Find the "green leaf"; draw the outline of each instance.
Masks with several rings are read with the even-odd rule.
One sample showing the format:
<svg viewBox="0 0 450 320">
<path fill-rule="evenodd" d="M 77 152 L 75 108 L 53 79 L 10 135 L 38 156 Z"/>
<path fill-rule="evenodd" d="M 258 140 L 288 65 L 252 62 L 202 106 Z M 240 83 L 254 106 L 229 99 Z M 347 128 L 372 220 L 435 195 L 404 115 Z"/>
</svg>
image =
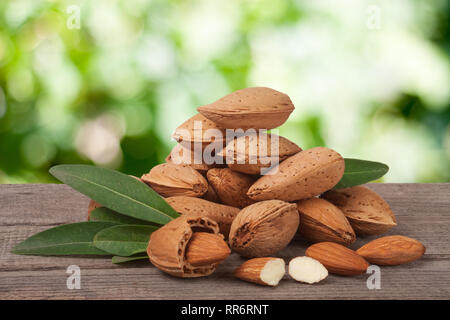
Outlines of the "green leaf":
<svg viewBox="0 0 450 320">
<path fill-rule="evenodd" d="M 94 244 L 97 248 L 118 256 L 130 256 L 139 253 L 146 252 L 147 247 L 151 233 L 159 228 L 153 226 L 133 225 L 117 225 L 101 231 L 94 237 Z"/>
<path fill-rule="evenodd" d="M 165 224 L 180 215 L 165 201 L 165 200 L 149 187 L 140 181 L 123 173 L 109 169 L 86 165 L 59 165 L 51 168 L 50 173 L 61 181 L 106 207 L 125 215 L 139 219 L 160 224 Z"/>
<path fill-rule="evenodd" d="M 93 241 L 95 235 L 102 230 L 116 225 L 110 222 L 79 222 L 81 223 L 66 224 L 43 231 L 32 236 L 27 239 L 13 248 L 12 253 L 28 255 L 110 255 L 110 254 L 94 246 Z"/>
<path fill-rule="evenodd" d="M 112 259 L 112 263 L 117 264 L 125 263 L 134 261 L 138 260 L 142 260 L 144 259 L 148 260 L 148 256 L 146 255 L 144 256 L 135 256 L 129 257 L 113 256 Z"/>
<path fill-rule="evenodd" d="M 337 189 L 350 187 L 367 183 L 380 178 L 388 172 L 389 168 L 387 165 L 379 162 L 368 161 L 364 160 L 354 159 L 345 158 L 345 171 L 343 176 L 337 185 L 332 189 Z"/>
<path fill-rule="evenodd" d="M 100 207 L 91 211 L 90 217 L 90 221 L 94 221 L 113 222 L 119 224 L 123 224 L 144 225 L 151 225 L 151 222 L 146 221 L 137 219 L 124 215 L 118 213 L 112 210 L 105 207 Z"/>
</svg>

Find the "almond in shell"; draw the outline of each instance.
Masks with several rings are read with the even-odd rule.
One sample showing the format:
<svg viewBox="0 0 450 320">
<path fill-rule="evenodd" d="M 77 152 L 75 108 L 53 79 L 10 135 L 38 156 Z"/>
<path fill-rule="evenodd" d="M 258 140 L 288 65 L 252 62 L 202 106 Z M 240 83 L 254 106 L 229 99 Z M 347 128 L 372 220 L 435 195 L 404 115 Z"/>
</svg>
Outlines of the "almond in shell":
<svg viewBox="0 0 450 320">
<path fill-rule="evenodd" d="M 408 237 L 397 235 L 387 236 L 376 239 L 368 243 L 357 250 L 357 253 L 362 256 L 368 261 L 373 264 L 380 265 L 398 265 L 408 263 L 419 259 L 424 254 L 426 249 L 422 243 L 414 239 Z"/>
<path fill-rule="evenodd" d="M 321 197 L 331 202 L 342 210 L 357 234 L 362 235 L 374 235 L 384 233 L 396 225 L 396 219 L 388 203 L 380 196 L 375 192 L 364 186 L 358 186 L 335 190 L 331 190 L 323 194 Z"/>
<path fill-rule="evenodd" d="M 178 165 L 170 163 L 165 163 L 153 167 L 149 173 L 142 176 L 141 179 L 159 194 L 164 197 L 179 196 L 183 196 L 200 197 L 206 193 L 208 188 L 208 183 L 204 177 L 199 172 L 187 165 Z"/>
<path fill-rule="evenodd" d="M 299 217 L 296 206 L 297 205 L 277 200 L 269 200 L 256 203 L 245 208 L 240 211 L 234 220 L 231 226 L 229 238 L 229 243 L 232 250 L 246 257 L 260 257 L 269 256 L 279 251 L 287 246 L 295 234 L 299 224 Z"/>
<path fill-rule="evenodd" d="M 311 199 L 302 200 L 297 203 L 297 207 L 300 215 L 301 226 L 299 228 L 300 234 L 305 238 L 313 242 L 322 242 L 327 241 L 339 243 L 345 245 L 349 245 L 355 242 L 356 238 L 355 234 L 349 222 L 344 215 L 341 210 L 326 200 L 315 198 L 309 198 Z"/>
<path fill-rule="evenodd" d="M 239 212 L 240 209 L 233 207 L 212 202 L 203 199 L 183 196 L 179 196 L 175 197 L 170 197 L 165 199 L 173 209 L 182 215 L 193 217 L 206 217 L 211 219 L 218 223 L 221 233 L 227 237 L 229 233 L 232 222 Z"/>
<path fill-rule="evenodd" d="M 269 88 L 261 87 L 252 87 L 233 92 L 210 104 L 202 106 L 197 109 L 201 114 L 212 121 L 220 128 L 235 129 L 240 128 L 245 129 L 249 128 L 260 129 L 270 129 L 275 128 L 283 124 L 295 108 L 289 97 L 285 94 Z"/>
<path fill-rule="evenodd" d="M 225 131 L 221 129 L 213 122 L 205 117 L 201 114 L 196 114 L 178 127 L 176 129 L 171 137 L 186 148 L 190 148 L 191 150 L 195 150 L 194 144 L 197 143 L 201 146 L 202 150 L 211 143 L 216 143 L 219 150 L 224 147 L 225 135 Z"/>
<path fill-rule="evenodd" d="M 307 248 L 306 255 L 322 263 L 329 272 L 335 274 L 349 276 L 362 274 L 368 269 L 368 262 L 354 251 L 342 245 L 332 242 L 320 242 L 322 243 L 317 243 Z"/>
<path fill-rule="evenodd" d="M 186 278 L 207 276 L 214 272 L 218 264 L 224 260 L 230 253 L 228 246 L 219 238 L 223 237 L 219 234 L 219 227 L 217 223 L 208 218 L 181 216 L 171 221 L 151 234 L 149 243 L 147 249 L 147 253 L 151 262 L 159 269 L 173 276 Z M 202 233 L 208 233 L 216 237 L 207 236 L 206 239 Z M 194 233 L 199 233 L 199 235 L 194 236 Z"/>
<path fill-rule="evenodd" d="M 213 188 L 223 204 L 239 208 L 243 208 L 255 202 L 246 195 L 249 188 L 257 178 L 248 175 L 233 171 L 228 168 L 212 168 L 207 173 L 207 178 L 210 184 Z"/>
<path fill-rule="evenodd" d="M 196 154 L 193 150 L 184 147 L 180 144 L 177 144 L 172 150 L 170 154 L 165 159 L 166 163 L 189 165 L 189 166 L 203 174 L 207 172 L 209 169 L 214 167 L 214 164 L 208 165 L 203 160 L 203 156 L 202 152 Z"/>
<path fill-rule="evenodd" d="M 345 162 L 341 155 L 335 151 L 331 149 L 323 147 L 318 147 L 302 151 L 288 158 L 272 169 L 268 173 L 257 180 L 250 188 L 247 193 L 250 198 L 257 201 L 273 199 L 277 199 L 287 201 L 294 201 L 309 198 L 320 194 L 332 188 L 337 184 L 344 174 Z"/>
<path fill-rule="evenodd" d="M 303 150 L 288 139 L 274 134 L 260 133 L 255 132 L 250 134 L 238 137 L 229 142 L 226 147 L 218 154 L 226 158 L 226 163 L 230 169 L 243 173 L 255 175 L 263 174 L 262 169 L 267 169 L 283 161 L 289 157 Z"/>
</svg>

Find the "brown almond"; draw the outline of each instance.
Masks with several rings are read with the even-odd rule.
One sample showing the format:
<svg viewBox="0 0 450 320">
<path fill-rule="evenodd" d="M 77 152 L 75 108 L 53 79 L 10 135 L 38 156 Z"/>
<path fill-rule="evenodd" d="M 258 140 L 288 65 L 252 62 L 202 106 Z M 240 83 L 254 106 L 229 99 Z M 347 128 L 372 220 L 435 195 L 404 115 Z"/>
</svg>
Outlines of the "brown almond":
<svg viewBox="0 0 450 320">
<path fill-rule="evenodd" d="M 195 150 L 194 143 L 200 143 L 203 149 L 204 148 L 213 142 L 217 142 L 217 146 L 221 146 L 220 149 L 224 146 L 225 136 L 225 131 L 219 128 L 215 123 L 210 120 L 206 118 L 201 114 L 197 114 L 192 117 L 176 128 L 175 132 L 172 134 L 172 138 L 182 145 L 186 148 L 191 148 L 191 150 Z M 217 132 L 217 136 L 213 134 Z M 218 135 L 220 132 L 220 136 Z"/>
<path fill-rule="evenodd" d="M 243 208 L 255 202 L 246 195 L 249 188 L 257 178 L 230 170 L 229 168 L 212 168 L 207 173 L 207 178 L 210 184 L 213 188 L 223 204 L 239 208 Z"/>
<path fill-rule="evenodd" d="M 295 204 L 293 204 L 278 200 L 269 200 L 256 203 L 245 208 L 240 211 L 234 220 L 231 226 L 229 238 L 229 243 L 232 250 L 246 257 L 258 257 L 269 256 L 281 250 L 287 246 L 292 239 L 296 232 L 299 224 L 299 215 Z"/>
<path fill-rule="evenodd" d="M 285 263 L 283 259 L 279 258 L 269 257 L 263 258 L 255 258 L 248 260 L 243 263 L 233 272 L 234 276 L 240 279 L 245 281 L 267 286 L 276 286 L 285 274 Z"/>
<path fill-rule="evenodd" d="M 210 219 L 205 217 L 201 218 L 197 217 L 180 216 L 155 231 L 151 234 L 149 243 L 147 249 L 147 253 L 152 264 L 161 270 L 173 276 L 186 278 L 191 277 L 199 277 L 206 276 L 214 272 L 217 266 L 220 261 L 211 262 L 211 260 L 201 265 L 192 265 L 186 257 L 186 249 L 195 232 L 206 232 L 218 235 L 219 229 L 217 223 Z"/>
<path fill-rule="evenodd" d="M 220 263 L 228 257 L 231 251 L 221 235 L 211 233 L 203 232 L 195 232 L 192 236 L 188 244 L 187 244 L 185 256 L 186 256 L 186 261 L 193 266 L 197 267 L 205 265 Z"/>
<path fill-rule="evenodd" d="M 344 173 L 345 163 L 341 155 L 335 151 L 331 149 L 323 147 L 318 147 L 302 151 L 288 158 L 272 169 L 265 175 L 258 179 L 250 188 L 247 193 L 250 198 L 257 201 L 273 199 L 277 199 L 287 201 L 294 201 L 309 198 L 320 194 L 330 189 L 336 185 L 342 177 Z"/>
<path fill-rule="evenodd" d="M 237 208 L 225 205 L 214 203 L 203 199 L 183 196 L 179 196 L 175 197 L 170 197 L 165 199 L 173 209 L 182 215 L 185 215 L 193 217 L 207 217 L 218 223 L 221 232 L 227 239 L 232 222 L 239 212 L 240 210 Z"/>
<path fill-rule="evenodd" d="M 309 198 L 311 199 L 302 200 L 297 203 L 297 207 L 300 215 L 301 226 L 299 228 L 299 233 L 305 238 L 313 242 L 322 242 L 327 241 L 339 243 L 345 245 L 349 245 L 355 242 L 356 238 L 355 234 L 350 224 L 340 209 L 335 206 L 331 203 L 325 200 L 316 198 Z"/>
<path fill-rule="evenodd" d="M 202 198 L 208 201 L 215 202 L 213 203 L 221 204 L 221 201 L 219 197 L 214 189 L 211 185 L 212 184 L 208 184 L 208 188 L 206 193 L 202 196 Z"/>
<path fill-rule="evenodd" d="M 322 243 L 317 243 L 307 248 L 305 255 L 317 260 L 325 266 L 327 270 L 331 273 L 348 276 L 361 274 L 367 271 L 368 265 L 367 261 L 353 250 L 339 244 L 332 242 L 320 242 Z"/>
<path fill-rule="evenodd" d="M 261 87 L 252 87 L 233 92 L 210 104 L 202 106 L 197 109 L 201 114 L 215 123 L 218 127 L 223 128 L 235 129 L 240 128 L 245 129 L 249 128 L 260 129 L 270 129 L 275 128 L 283 124 L 295 108 L 289 97 L 285 94 L 269 88 Z"/>
<path fill-rule="evenodd" d="M 331 202 L 335 205 L 340 208 L 349 221 L 356 233 L 360 235 L 374 235 L 384 233 L 396 225 L 396 219 L 388 203 L 380 196 L 375 192 L 363 186 L 358 186 L 354 187 L 335 190 L 331 190 L 323 194 L 321 197 Z"/>
<path fill-rule="evenodd" d="M 178 165 L 170 163 L 165 163 L 153 167 L 149 173 L 142 176 L 141 179 L 159 194 L 164 197 L 177 196 L 183 196 L 200 197 L 206 193 L 208 188 L 208 183 L 204 177 L 197 171 L 191 167 L 186 165 Z"/>
<path fill-rule="evenodd" d="M 359 255 L 363 256 L 366 260 L 373 264 L 380 265 L 396 265 L 405 264 L 417 260 L 424 254 L 426 249 L 422 243 L 414 239 L 408 237 L 397 235 L 387 236 L 372 241 L 363 246 L 356 251 Z"/>
<path fill-rule="evenodd" d="M 262 169 L 267 169 L 272 166 L 276 165 L 291 156 L 303 150 L 288 139 L 274 134 L 260 133 L 254 133 L 238 137 L 229 142 L 226 147 L 218 154 L 226 158 L 226 163 L 231 170 L 254 175 L 259 175 L 265 173 Z"/>
</svg>

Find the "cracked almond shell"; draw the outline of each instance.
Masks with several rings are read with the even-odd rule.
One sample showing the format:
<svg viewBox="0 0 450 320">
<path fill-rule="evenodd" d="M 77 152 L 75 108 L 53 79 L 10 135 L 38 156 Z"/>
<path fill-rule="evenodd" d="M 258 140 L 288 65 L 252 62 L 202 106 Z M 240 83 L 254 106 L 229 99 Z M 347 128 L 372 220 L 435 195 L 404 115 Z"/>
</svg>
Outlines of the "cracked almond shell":
<svg viewBox="0 0 450 320">
<path fill-rule="evenodd" d="M 262 169 L 267 169 L 271 166 L 276 165 L 291 156 L 303 150 L 288 139 L 274 134 L 260 133 L 255 133 L 238 137 L 229 142 L 227 146 L 218 154 L 227 158 L 226 162 L 229 168 L 236 171 L 247 174 L 258 175 L 263 174 Z"/>
<path fill-rule="evenodd" d="M 324 193 L 321 197 L 331 202 L 335 205 L 340 208 L 349 221 L 356 233 L 362 235 L 375 235 L 384 233 L 393 227 L 397 225 L 395 216 L 387 202 L 375 192 L 363 186 L 357 186 L 348 188 L 333 190 Z"/>
<path fill-rule="evenodd" d="M 207 173 L 207 177 L 208 181 L 213 188 L 222 203 L 234 207 L 243 208 L 254 203 L 256 203 L 246 195 L 249 188 L 254 182 L 256 178 L 248 175 L 233 171 L 228 168 L 212 168 Z"/>
<path fill-rule="evenodd" d="M 257 180 L 248 190 L 247 195 L 252 199 L 257 201 L 273 199 L 277 199 L 287 201 L 294 201 L 309 198 L 320 194 L 334 187 L 340 180 L 344 173 L 345 164 L 344 160 L 340 154 L 333 150 L 325 147 L 318 147 L 302 151 L 288 158 L 272 169 L 268 173 Z"/>
<path fill-rule="evenodd" d="M 200 197 L 206 193 L 208 188 L 208 183 L 204 177 L 197 171 L 191 167 L 186 165 L 178 165 L 170 163 L 165 163 L 153 167 L 148 174 L 144 174 L 141 179 L 159 194 L 164 197 L 177 196 L 183 196 Z"/>
<path fill-rule="evenodd" d="M 165 199 L 174 210 L 184 216 L 195 217 L 206 217 L 211 219 L 218 223 L 221 233 L 227 237 L 229 233 L 232 222 L 240 210 L 237 208 L 212 202 L 202 199 L 183 196 L 179 196 L 175 197 L 170 197 Z"/>
<path fill-rule="evenodd" d="M 287 246 L 294 236 L 299 226 L 299 215 L 295 204 L 293 204 L 278 200 L 269 200 L 256 203 L 245 208 L 240 211 L 232 223 L 229 238 L 229 243 L 232 250 L 246 257 L 262 257 L 271 255 L 281 250 Z"/>
<path fill-rule="evenodd" d="M 270 129 L 275 128 L 283 124 L 295 108 L 289 97 L 285 94 L 269 88 L 261 87 L 253 87 L 239 90 L 229 94 L 210 104 L 196 108 L 201 114 L 212 121 L 220 128 L 235 129 L 241 128 L 244 129 L 250 128 L 257 129 Z"/>
<path fill-rule="evenodd" d="M 348 245 L 352 244 L 356 239 L 355 233 L 350 224 L 340 209 L 329 202 L 325 200 L 316 198 L 309 198 L 311 199 L 302 200 L 297 203 L 297 208 L 300 215 L 301 225 L 299 228 L 299 233 L 308 240 L 314 242 L 319 242 L 328 241 Z"/>
<path fill-rule="evenodd" d="M 194 232 L 207 232 L 215 234 L 219 234 L 219 227 L 217 223 L 210 219 L 205 217 L 197 217 L 181 216 L 171 221 L 151 234 L 149 243 L 147 249 L 147 253 L 152 264 L 161 270 L 173 276 L 185 278 L 200 277 L 209 275 L 215 271 L 218 263 L 212 263 L 200 266 L 194 266 L 188 263 L 186 257 L 186 248 Z"/>
</svg>

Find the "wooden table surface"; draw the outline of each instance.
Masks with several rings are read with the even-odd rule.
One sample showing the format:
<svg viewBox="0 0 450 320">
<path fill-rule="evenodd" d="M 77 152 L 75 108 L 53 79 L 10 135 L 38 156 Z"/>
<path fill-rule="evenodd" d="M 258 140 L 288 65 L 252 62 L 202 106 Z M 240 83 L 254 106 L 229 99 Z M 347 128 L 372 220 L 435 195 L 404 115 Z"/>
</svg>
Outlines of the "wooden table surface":
<svg viewBox="0 0 450 320">
<path fill-rule="evenodd" d="M 0 185 L 0 299 L 450 299 L 450 184 L 372 184 L 368 186 L 381 194 L 390 204 L 397 217 L 398 225 L 388 233 L 404 235 L 419 239 L 426 247 L 426 253 L 423 258 L 410 264 L 393 267 L 381 267 L 381 289 L 368 289 L 366 282 L 370 274 L 365 274 L 355 277 L 346 277 L 331 275 L 324 281 L 315 285 L 298 283 L 286 276 L 276 288 L 264 287 L 240 281 L 232 277 L 232 270 L 243 261 L 237 254 L 232 254 L 210 277 L 193 279 L 180 279 L 171 277 L 161 272 L 146 261 L 117 265 L 112 264 L 109 258 L 20 256 L 9 253 L 12 247 L 34 233 L 62 224 L 86 220 L 88 199 L 65 185 L 31 185 Z M 291 244 L 278 254 L 288 262 L 292 257 L 304 255 L 307 243 L 296 237 Z M 66 271 L 69 265 L 78 265 L 81 270 L 81 290 L 68 290 L 66 284 L 68 275 Z M 357 248 L 375 237 L 358 238 L 352 248 Z"/>
</svg>

